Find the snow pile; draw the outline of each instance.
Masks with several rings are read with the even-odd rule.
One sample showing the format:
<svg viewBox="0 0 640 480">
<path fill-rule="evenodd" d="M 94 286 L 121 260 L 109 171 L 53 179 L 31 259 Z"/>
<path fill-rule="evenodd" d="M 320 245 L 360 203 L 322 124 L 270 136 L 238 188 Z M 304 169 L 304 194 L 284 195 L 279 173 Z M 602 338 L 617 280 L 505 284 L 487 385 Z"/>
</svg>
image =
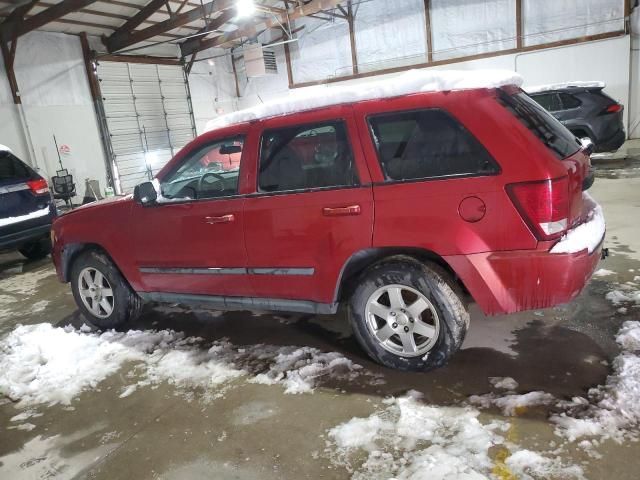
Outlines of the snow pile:
<svg viewBox="0 0 640 480">
<path fill-rule="evenodd" d="M 266 384 L 274 384 L 279 383 L 285 386 L 285 393 L 305 393 L 313 390 L 317 380 L 326 376 L 330 376 L 337 379 L 351 381 L 362 373 L 363 368 L 336 352 L 323 353 L 311 347 L 285 347 L 279 349 L 274 359 L 274 363 L 270 365 L 267 372 L 257 375 L 251 382 Z M 273 352 L 266 352 L 268 356 L 273 356 Z"/>
<path fill-rule="evenodd" d="M 502 411 L 504 415 L 511 416 L 515 416 L 520 414 L 533 407 L 544 406 L 553 404 L 556 400 L 554 396 L 548 393 L 540 391 L 534 391 L 523 394 L 511 394 L 500 396 L 495 394 L 475 395 L 469 397 L 469 402 L 483 408 L 497 407 Z"/>
<path fill-rule="evenodd" d="M 10 148 L 4 145 L 0 144 L 0 152 L 3 151 L 10 152 L 11 154 L 12 150 Z"/>
<path fill-rule="evenodd" d="M 614 306 L 618 306 L 624 303 L 633 303 L 640 304 L 640 290 L 636 291 L 628 291 L 624 292 L 620 290 L 612 290 L 605 295 L 605 298 L 611 302 Z"/>
<path fill-rule="evenodd" d="M 594 272 L 593 276 L 596 277 L 601 277 L 615 275 L 616 273 L 617 272 L 606 269 L 601 268 Z"/>
<path fill-rule="evenodd" d="M 533 86 L 525 88 L 525 91 L 530 94 L 563 89 L 570 88 L 598 88 L 602 89 L 606 87 L 605 83 L 601 81 L 575 81 L 571 82 L 566 82 L 551 84 Z"/>
<path fill-rule="evenodd" d="M 27 214 L 13 217 L 0 218 L 0 227 L 21 222 L 38 218 L 49 215 L 50 211 L 49 207 L 45 207 L 45 208 L 31 212 Z"/>
<path fill-rule="evenodd" d="M 517 73 L 507 70 L 487 70 L 470 71 L 456 70 L 411 70 L 395 77 L 364 83 L 340 86 L 321 86 L 291 91 L 287 97 L 275 100 L 247 109 L 225 115 L 208 122 L 205 130 L 212 130 L 244 122 L 318 108 L 367 100 L 400 96 L 414 93 L 484 88 L 495 88 L 507 85 L 522 85 L 522 78 Z"/>
<path fill-rule="evenodd" d="M 142 378 L 124 386 L 120 396 L 125 397 L 132 394 L 140 386 L 167 382 L 182 390 L 202 389 L 206 398 L 215 395 L 222 385 L 240 377 L 249 376 L 248 380 L 256 383 L 284 385 L 286 393 L 311 392 L 326 379 L 352 381 L 362 376 L 369 383 L 379 383 L 380 379 L 338 353 L 326 353 L 311 347 L 260 345 L 238 347 L 223 339 L 206 345 L 203 339 L 168 330 L 90 333 L 88 326 L 77 330 L 71 327 L 59 328 L 44 323 L 35 325 L 19 326 L 0 341 L 0 393 L 25 405 L 44 403 L 49 404 L 68 404 L 83 391 L 95 388 L 100 382 L 120 369 L 126 362 L 134 362 L 132 373 L 125 378 L 132 378 L 139 374 Z"/>
<path fill-rule="evenodd" d="M 640 424 L 640 355 L 640 321 L 629 321 L 624 323 L 616 339 L 622 350 L 621 354 L 616 358 L 613 364 L 613 373 L 608 377 L 605 385 L 590 390 L 589 395 L 591 403 L 579 403 L 575 405 L 574 411 L 553 416 L 551 420 L 558 425 L 557 433 L 572 440 L 585 436 L 600 436 L 621 441 L 626 438 L 637 438 L 637 433 L 633 433 L 629 429 Z"/>
<path fill-rule="evenodd" d="M 489 377 L 489 381 L 492 386 L 497 389 L 507 390 L 512 391 L 516 390 L 518 388 L 518 384 L 513 378 L 509 377 Z"/>
<path fill-rule="evenodd" d="M 502 472 L 511 475 L 499 478 L 531 478 L 530 473 L 539 474 L 541 478 L 583 478 L 580 467 L 565 467 L 557 461 L 527 450 L 517 451 L 517 446 L 506 441 L 500 433 L 508 429 L 506 422 L 495 422 L 485 425 L 479 421 L 479 411 L 473 408 L 441 407 L 421 404 L 419 392 L 409 392 L 406 396 L 384 400 L 386 407 L 366 418 L 354 418 L 329 430 L 326 453 L 334 465 L 346 467 L 354 479 L 384 479 L 441 480 L 455 478 L 473 480 L 492 478 L 499 462 Z M 500 460 L 490 453 L 490 449 L 504 452 Z"/>
<path fill-rule="evenodd" d="M 555 244 L 551 250 L 551 253 L 574 253 L 582 251 L 586 249 L 590 255 L 601 242 L 605 234 L 606 225 L 603 212 L 601 207 L 587 192 L 583 192 L 583 201 L 590 209 L 588 216 L 584 222 L 566 233 L 559 242 Z"/>
</svg>

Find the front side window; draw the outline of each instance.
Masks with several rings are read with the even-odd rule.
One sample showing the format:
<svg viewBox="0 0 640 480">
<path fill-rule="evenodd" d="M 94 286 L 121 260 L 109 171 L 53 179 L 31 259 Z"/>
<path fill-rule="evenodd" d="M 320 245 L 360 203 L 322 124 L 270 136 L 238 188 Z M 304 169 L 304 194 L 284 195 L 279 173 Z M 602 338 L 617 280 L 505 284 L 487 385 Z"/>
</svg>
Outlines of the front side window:
<svg viewBox="0 0 640 480">
<path fill-rule="evenodd" d="M 207 144 L 199 148 L 189 154 L 178 167 L 163 178 L 161 182 L 161 194 L 168 199 L 206 199 L 229 196 L 237 194 L 240 162 L 244 140 L 244 136 L 237 136 Z"/>
<path fill-rule="evenodd" d="M 274 192 L 357 185 L 358 181 L 351 149 L 345 124 L 341 121 L 332 121 L 309 125 L 301 125 L 283 128 L 265 130 L 262 137 L 258 185 L 260 192 Z"/>
<path fill-rule="evenodd" d="M 439 108 L 415 111 L 390 113 L 369 117 L 369 124 L 382 169 L 387 181 L 422 179 L 456 176 L 489 175 L 499 173 L 499 168 L 489 154 L 474 136 L 458 121 Z"/>
</svg>

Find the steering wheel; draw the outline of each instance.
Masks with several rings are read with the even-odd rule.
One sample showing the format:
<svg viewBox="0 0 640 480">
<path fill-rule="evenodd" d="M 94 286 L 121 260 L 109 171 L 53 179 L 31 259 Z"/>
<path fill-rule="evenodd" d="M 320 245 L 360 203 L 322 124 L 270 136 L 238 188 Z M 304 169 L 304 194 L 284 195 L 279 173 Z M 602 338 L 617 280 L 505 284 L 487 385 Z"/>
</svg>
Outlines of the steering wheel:
<svg viewBox="0 0 640 480">
<path fill-rule="evenodd" d="M 202 175 L 198 181 L 197 187 L 197 191 L 200 192 L 204 190 L 216 190 L 222 193 L 225 189 L 225 178 L 221 175 L 217 173 L 213 172 L 207 172 Z M 217 188 L 212 188 L 212 186 L 216 184 L 220 186 Z"/>
</svg>

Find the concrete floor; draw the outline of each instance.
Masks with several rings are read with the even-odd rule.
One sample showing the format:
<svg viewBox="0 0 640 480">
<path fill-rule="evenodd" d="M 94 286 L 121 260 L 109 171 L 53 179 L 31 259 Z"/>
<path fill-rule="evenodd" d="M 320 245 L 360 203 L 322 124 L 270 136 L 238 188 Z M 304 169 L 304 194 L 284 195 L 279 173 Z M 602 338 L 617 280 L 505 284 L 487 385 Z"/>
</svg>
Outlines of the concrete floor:
<svg viewBox="0 0 640 480">
<path fill-rule="evenodd" d="M 380 377 L 385 382 L 327 381 L 312 394 L 286 395 L 280 385 L 257 385 L 238 379 L 218 398 L 202 401 L 195 390 L 191 396 L 177 395 L 173 385 L 141 388 L 127 398 L 119 398 L 125 372 L 109 376 L 93 390 L 80 395 L 68 406 L 37 407 L 40 416 L 28 420 L 36 427 L 29 431 L 10 428 L 10 419 L 22 410 L 7 399 L 0 399 L 0 479 L 52 478 L 135 479 L 249 479 L 348 478 L 351 474 L 324 455 L 327 429 L 353 418 L 370 416 L 385 397 L 413 389 L 424 393 L 424 402 L 440 405 L 457 404 L 470 395 L 487 393 L 489 376 L 508 376 L 517 379 L 520 393 L 541 389 L 563 399 L 586 395 L 588 388 L 604 383 L 610 370 L 608 363 L 618 352 L 613 336 L 624 320 L 638 319 L 638 308 L 621 315 L 604 297 L 612 281 L 622 283 L 640 272 L 640 168 L 636 162 L 620 162 L 612 168 L 603 167 L 591 193 L 602 203 L 608 223 L 609 258 L 601 266 L 618 273 L 614 278 L 594 278 L 577 300 L 569 305 L 542 311 L 486 318 L 473 306 L 470 331 L 464 347 L 447 367 L 428 374 L 396 372 L 371 363 L 356 345 L 343 316 L 331 317 L 252 315 L 242 311 L 220 315 L 147 307 L 134 328 L 174 329 L 212 341 L 227 337 L 234 344 L 310 345 L 324 351 L 338 351 Z M 49 261 L 27 262 L 13 254 L 0 256 L 0 338 L 19 324 L 50 322 L 56 325 L 83 325 L 67 285 L 58 284 Z M 583 466 L 586 478 L 637 479 L 640 468 L 640 443 L 618 444 L 604 441 L 596 449 L 603 456 L 596 460 L 578 448 L 566 448 L 562 460 Z M 521 445 L 535 450 L 556 440 L 544 407 L 531 409 L 508 419 Z M 28 275 L 33 280 L 19 292 L 10 286 L 13 275 Z M 483 420 L 504 419 L 497 411 L 483 412 Z"/>
</svg>

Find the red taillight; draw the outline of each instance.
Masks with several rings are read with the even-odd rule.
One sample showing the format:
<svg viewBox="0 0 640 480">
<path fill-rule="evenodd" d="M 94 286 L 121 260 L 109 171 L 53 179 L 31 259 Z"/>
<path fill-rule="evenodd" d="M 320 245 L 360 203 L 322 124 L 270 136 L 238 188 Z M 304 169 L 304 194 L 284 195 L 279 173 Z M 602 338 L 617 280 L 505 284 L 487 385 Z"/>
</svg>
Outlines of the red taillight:
<svg viewBox="0 0 640 480">
<path fill-rule="evenodd" d="M 26 182 L 30 189 L 34 194 L 43 194 L 49 192 L 49 188 L 46 180 L 42 179 L 32 180 Z"/>
<path fill-rule="evenodd" d="M 541 240 L 548 240 L 560 237 L 567 229 L 569 213 L 569 184 L 568 177 L 562 177 L 557 179 L 513 184 L 507 185 L 507 191 L 514 204 L 537 238 Z"/>
<path fill-rule="evenodd" d="M 616 113 L 621 111 L 623 107 L 622 106 L 621 104 L 615 103 L 610 105 L 602 112 L 603 114 L 610 113 Z"/>
</svg>

